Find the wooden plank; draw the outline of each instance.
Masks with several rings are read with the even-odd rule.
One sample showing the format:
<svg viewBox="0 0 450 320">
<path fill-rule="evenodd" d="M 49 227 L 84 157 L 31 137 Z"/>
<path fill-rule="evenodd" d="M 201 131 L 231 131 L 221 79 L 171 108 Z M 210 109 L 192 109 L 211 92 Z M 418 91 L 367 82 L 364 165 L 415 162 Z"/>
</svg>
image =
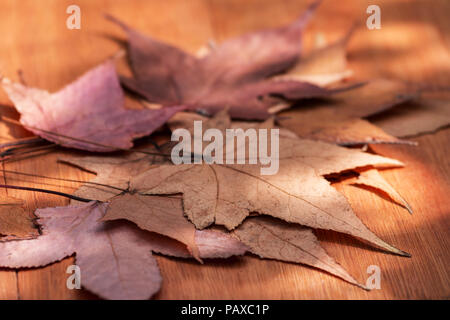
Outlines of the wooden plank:
<svg viewBox="0 0 450 320">
<path fill-rule="evenodd" d="M 0 300 L 14 300 L 18 298 L 17 291 L 17 282 L 16 271 L 12 270 L 0 269 Z"/>
<path fill-rule="evenodd" d="M 366 224 L 385 240 L 411 253 L 413 257 L 408 259 L 383 253 L 353 239 L 331 232 L 317 232 L 327 251 L 362 283 L 368 276 L 366 270 L 369 265 L 379 265 L 382 273 L 381 290 L 366 292 L 325 273 L 298 265 L 258 259 L 251 256 L 223 261 L 208 261 L 202 266 L 194 261 L 157 257 L 164 279 L 163 289 L 155 298 L 166 299 L 238 299 L 323 299 L 450 298 L 448 223 L 450 166 L 446 152 L 450 141 L 450 129 L 435 134 L 419 138 L 420 147 L 377 147 L 377 151 L 404 161 L 406 168 L 384 171 L 383 175 L 411 204 L 415 212 L 412 216 L 396 205 L 365 190 L 349 186 L 341 187 L 357 213 Z M 231 0 L 189 1 L 181 0 L 147 1 L 77 0 L 82 12 L 82 30 L 65 29 L 66 8 L 73 1 L 49 0 L 44 2 L 4 0 L 0 2 L 0 30 L 7 30 L 0 41 L 0 69 L 3 75 L 17 79 L 16 71 L 22 68 L 27 84 L 55 91 L 119 50 L 122 46 L 111 38 L 125 38 L 121 30 L 102 18 L 103 12 L 111 13 L 140 30 L 194 52 L 210 39 L 222 40 L 248 31 L 287 23 L 299 15 L 306 6 L 307 1 Z M 338 39 L 357 20 L 361 25 L 350 44 L 349 55 L 351 66 L 359 77 L 390 76 L 436 86 L 448 85 L 450 78 L 448 58 L 450 26 L 446 12 L 450 10 L 450 1 L 378 1 L 382 11 L 382 30 L 370 31 L 364 28 L 368 1 L 325 1 L 307 31 L 306 42 L 310 43 L 319 32 L 328 40 Z M 96 297 L 83 291 L 68 290 L 65 285 L 68 276 L 65 269 L 75 260 L 68 258 L 45 268 L 19 271 L 16 279 L 16 271 L 0 270 L 0 299 L 87 299 Z M 5 164 L 7 169 L 72 179 L 89 179 L 92 175 L 56 162 L 62 154 L 85 154 L 61 149 L 43 157 Z M 59 197 L 8 189 L 8 194 L 24 199 L 30 213 L 39 207 L 65 205 L 68 201 Z M 31 178 L 21 179 L 8 175 L 7 183 L 47 188 L 65 192 L 72 192 L 79 184 L 47 181 Z M 29 134 L 21 128 L 0 123 L 0 139 L 21 138 Z M 0 92 L 0 113 L 18 118 L 5 94 Z"/>
</svg>

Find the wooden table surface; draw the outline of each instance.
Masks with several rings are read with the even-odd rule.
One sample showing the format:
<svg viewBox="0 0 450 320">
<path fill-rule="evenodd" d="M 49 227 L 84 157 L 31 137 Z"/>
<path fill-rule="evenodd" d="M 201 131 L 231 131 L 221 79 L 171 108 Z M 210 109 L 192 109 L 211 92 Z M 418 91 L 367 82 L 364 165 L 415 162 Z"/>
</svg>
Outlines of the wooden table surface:
<svg viewBox="0 0 450 320">
<path fill-rule="evenodd" d="M 323 272 L 299 265 L 259 259 L 252 256 L 221 261 L 210 261 L 201 266 L 194 261 L 157 257 L 165 283 L 155 298 L 164 299 L 394 299 L 450 298 L 450 245 L 449 240 L 450 186 L 450 129 L 413 139 L 419 142 L 419 147 L 380 146 L 377 151 L 405 162 L 406 168 L 384 171 L 383 175 L 404 197 L 415 211 L 412 216 L 395 204 L 363 189 L 347 186 L 342 189 L 360 218 L 381 238 L 412 254 L 412 258 L 399 257 L 381 252 L 343 235 L 327 232 L 316 232 L 329 254 L 364 284 L 368 276 L 366 270 L 369 265 L 378 265 L 381 269 L 381 289 L 367 292 Z M 308 1 L 292 0 L 167 0 L 162 1 L 66 0 L 0 0 L 0 73 L 17 80 L 17 70 L 22 70 L 27 84 L 55 91 L 112 55 L 122 47 L 113 38 L 125 38 L 121 30 L 101 17 L 106 12 L 115 15 L 140 30 L 194 52 L 210 39 L 222 40 L 258 28 L 275 26 L 292 21 L 305 7 Z M 329 1 L 324 2 L 307 31 L 311 41 L 319 32 L 330 41 L 344 34 L 354 21 L 362 23 L 348 47 L 351 67 L 359 77 L 390 76 L 410 81 L 442 86 L 450 84 L 450 19 L 450 0 L 369 1 L 380 5 L 382 29 L 371 31 L 365 28 L 366 10 L 369 2 L 359 0 Z M 0 270 L 0 299 L 84 299 L 97 297 L 83 290 L 67 290 L 66 285 L 66 267 L 74 262 L 72 257 L 46 267 L 26 270 Z M 60 150 L 32 159 L 3 164 L 4 169 L 75 179 L 89 180 L 93 175 L 57 162 L 58 155 L 69 153 L 79 155 L 85 153 Z M 67 204 L 67 200 L 56 196 L 13 190 L 0 190 L 8 195 L 25 199 L 27 210 Z M 47 188 L 70 193 L 77 187 L 77 183 L 51 182 L 31 178 L 21 179 L 9 175 L 3 178 L 7 183 Z M 67 30 L 66 25 L 66 7 L 77 3 L 81 8 L 81 30 Z M 30 135 L 25 130 L 0 122 L 0 140 L 5 141 Z M 17 118 L 5 94 L 0 92 L 0 112 Z"/>
</svg>

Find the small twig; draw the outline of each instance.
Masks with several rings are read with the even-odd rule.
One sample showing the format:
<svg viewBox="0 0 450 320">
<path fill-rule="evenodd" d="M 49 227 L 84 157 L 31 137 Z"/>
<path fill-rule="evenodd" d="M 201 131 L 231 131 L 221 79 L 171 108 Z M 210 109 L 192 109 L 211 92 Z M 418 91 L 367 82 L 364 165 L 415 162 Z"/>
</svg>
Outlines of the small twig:
<svg viewBox="0 0 450 320">
<path fill-rule="evenodd" d="M 28 144 L 32 144 L 40 142 L 45 141 L 44 139 L 37 137 L 34 136 L 32 137 L 23 138 L 8 142 L 0 144 L 0 148 L 12 147 L 14 146 Z"/>
<path fill-rule="evenodd" d="M 55 150 L 49 150 L 45 151 L 38 152 L 23 156 L 11 156 L 0 159 L 0 162 L 7 163 L 23 160 L 29 159 L 37 156 L 41 156 L 46 155 L 54 151 Z"/>
<path fill-rule="evenodd" d="M 14 189 L 21 190 L 38 192 L 56 195 L 65 197 L 74 200 L 84 202 L 90 202 L 95 200 L 87 199 L 83 198 L 72 195 L 65 193 L 51 190 L 36 188 L 19 186 L 0 184 L 0 187 L 8 189 Z"/>
<path fill-rule="evenodd" d="M 23 147 L 11 148 L 4 151 L 0 153 L 0 158 L 7 156 L 21 155 L 26 154 L 33 153 L 39 151 L 53 148 L 57 146 L 56 144 L 49 144 L 47 145 L 41 146 L 29 148 L 30 147 Z M 25 150 L 18 153 L 13 153 L 18 150 L 23 150 L 24 148 Z"/>
<path fill-rule="evenodd" d="M 79 180 L 61 178 L 53 177 L 28 173 L 14 171 L 8 170 L 2 170 L 4 173 L 21 175 L 26 176 L 41 178 L 46 179 L 57 180 L 61 181 L 74 182 L 88 184 L 106 187 L 118 190 L 122 192 L 126 192 L 128 190 L 115 187 L 110 185 L 92 182 Z"/>
</svg>

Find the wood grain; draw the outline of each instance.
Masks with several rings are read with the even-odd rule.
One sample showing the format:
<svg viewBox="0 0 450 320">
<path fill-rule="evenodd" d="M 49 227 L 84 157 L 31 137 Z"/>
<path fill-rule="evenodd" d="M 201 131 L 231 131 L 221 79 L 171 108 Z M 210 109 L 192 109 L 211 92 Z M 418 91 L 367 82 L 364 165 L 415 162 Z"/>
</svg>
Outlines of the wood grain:
<svg viewBox="0 0 450 320">
<path fill-rule="evenodd" d="M 350 186 L 340 187 L 361 219 L 383 239 L 412 254 L 412 258 L 403 258 L 381 252 L 343 235 L 321 231 L 317 233 L 327 251 L 362 283 L 368 276 L 366 270 L 369 265 L 379 265 L 382 271 L 381 290 L 363 291 L 325 273 L 303 266 L 260 259 L 250 256 L 223 261 L 210 261 L 201 266 L 194 261 L 157 257 L 165 281 L 157 299 L 391 299 L 450 298 L 450 265 L 449 221 L 450 165 L 449 160 L 450 130 L 443 130 L 435 134 L 413 139 L 420 143 L 419 147 L 375 146 L 374 151 L 405 161 L 406 168 L 384 171 L 383 175 L 414 208 L 413 215 L 391 202 L 363 189 Z M 259 28 L 276 26 L 291 21 L 306 7 L 307 1 L 289 0 L 278 1 L 262 0 L 167 0 L 163 1 L 63 0 L 0 0 L 0 28 L 3 32 L 0 41 L 0 73 L 17 80 L 16 70 L 23 70 L 27 84 L 55 91 L 119 50 L 124 36 L 117 27 L 102 18 L 103 12 L 113 14 L 140 30 L 193 52 L 211 39 L 220 40 Z M 382 11 L 382 30 L 370 31 L 365 28 L 366 8 L 369 2 L 363 1 L 325 1 L 307 31 L 306 43 L 311 43 L 319 32 L 329 41 L 339 38 L 355 22 L 361 24 L 349 46 L 349 58 L 356 75 L 360 77 L 390 76 L 434 86 L 448 86 L 450 82 L 450 40 L 449 1 L 403 0 L 377 1 Z M 82 290 L 67 290 L 66 285 L 66 267 L 74 262 L 72 257 L 44 268 L 15 271 L 0 269 L 0 299 L 89 299 L 97 297 Z M 4 164 L 5 169 L 73 179 L 88 180 L 93 175 L 56 162 L 59 155 L 70 153 L 79 155 L 84 153 L 61 149 L 43 156 Z M 7 194 L 24 199 L 30 213 L 37 208 L 67 204 L 67 200 L 54 196 L 6 189 Z M 8 183 L 71 192 L 79 185 L 32 178 L 20 179 L 8 174 L 4 179 Z M 68 30 L 65 26 L 67 6 L 75 2 L 82 8 L 82 30 Z M 0 123 L 0 140 L 7 140 L 30 135 L 22 128 Z M 2 115 L 17 116 L 5 94 L 0 92 L 0 111 Z"/>
</svg>

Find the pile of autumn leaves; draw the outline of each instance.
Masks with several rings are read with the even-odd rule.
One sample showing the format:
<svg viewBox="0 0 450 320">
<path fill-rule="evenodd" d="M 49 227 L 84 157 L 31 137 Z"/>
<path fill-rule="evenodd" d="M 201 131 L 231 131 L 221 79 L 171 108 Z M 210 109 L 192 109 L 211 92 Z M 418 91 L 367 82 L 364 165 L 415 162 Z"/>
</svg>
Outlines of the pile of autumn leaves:
<svg viewBox="0 0 450 320">
<path fill-rule="evenodd" d="M 345 197 L 329 184 L 327 177 L 350 171 L 357 173 L 348 183 L 366 185 L 386 193 L 392 200 L 410 211 L 408 204 L 378 173 L 377 168 L 403 166 L 399 161 L 338 145 L 362 145 L 372 143 L 411 143 L 398 137 L 434 130 L 449 123 L 447 101 L 427 97 L 427 93 L 395 80 L 377 79 L 364 83 L 344 82 L 351 74 L 346 65 L 345 48 L 351 32 L 340 41 L 302 54 L 301 37 L 305 25 L 317 6 L 317 1 L 297 20 L 285 27 L 252 33 L 204 49 L 196 56 L 137 32 L 114 18 L 108 17 L 124 29 L 128 37 L 128 54 L 134 78 L 118 77 L 113 60 L 98 66 L 58 92 L 52 93 L 2 79 L 2 86 L 21 115 L 20 123 L 36 135 L 60 145 L 95 152 L 117 151 L 111 154 L 59 160 L 98 174 L 96 178 L 80 187 L 74 194 L 81 199 L 65 207 L 38 209 L 35 213 L 40 232 L 33 228 L 33 223 L 21 214 L 20 202 L 9 202 L 0 219 L 0 266 L 10 268 L 41 267 L 75 254 L 77 264 L 82 271 L 82 286 L 102 297 L 112 299 L 147 299 L 159 290 L 162 279 L 153 253 L 199 260 L 235 256 L 250 252 L 261 257 L 305 264 L 324 270 L 353 284 L 363 287 L 324 251 L 313 233 L 313 229 L 332 230 L 348 234 L 395 254 L 409 255 L 377 237 L 357 218 Z M 150 134 L 166 123 L 172 130 L 180 127 L 191 129 L 194 120 L 203 120 L 205 128 L 273 128 L 281 125 L 279 173 L 271 176 L 260 176 L 260 164 L 195 164 L 172 165 L 166 148 L 132 149 L 132 139 Z M 407 109 L 377 120 L 378 128 L 362 118 L 377 114 L 407 101 L 414 101 L 415 108 L 413 114 Z M 147 101 L 144 109 L 127 109 L 122 86 Z M 410 126 L 419 120 L 422 126 Z M 306 102 L 309 98 L 322 98 Z"/>
</svg>

